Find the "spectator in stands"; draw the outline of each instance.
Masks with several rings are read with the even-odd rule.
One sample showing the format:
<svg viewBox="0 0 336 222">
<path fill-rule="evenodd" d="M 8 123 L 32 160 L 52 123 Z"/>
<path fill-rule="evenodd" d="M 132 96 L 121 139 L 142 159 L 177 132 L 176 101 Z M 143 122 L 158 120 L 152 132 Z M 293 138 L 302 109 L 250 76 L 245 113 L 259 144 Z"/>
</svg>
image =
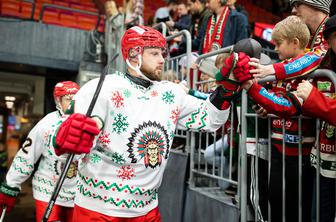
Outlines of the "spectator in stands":
<svg viewBox="0 0 336 222">
<path fill-rule="evenodd" d="M 208 8 L 213 14 L 207 21 L 202 24 L 201 30 L 194 43 L 199 46 L 199 53 L 202 54 L 235 44 L 238 41 L 242 39 L 247 38 L 247 27 L 248 25 L 245 16 L 235 10 L 231 10 L 227 5 L 226 7 L 227 0 L 210 0 L 207 6 Z"/>
<path fill-rule="evenodd" d="M 177 5 L 176 1 L 172 0 L 171 0 L 167 3 L 169 4 L 165 7 L 158 8 L 156 12 L 155 11 L 154 22 L 157 23 L 164 22 L 172 20 L 172 14 L 175 13 Z"/>
<path fill-rule="evenodd" d="M 336 201 L 335 197 L 336 177 L 336 169 L 332 166 L 336 166 L 336 157 L 335 144 L 336 132 L 335 128 L 336 124 L 336 97 L 335 86 L 331 80 L 326 78 L 314 78 L 313 82 L 314 86 L 307 81 L 300 83 L 297 89 L 297 95 L 303 99 L 302 113 L 306 116 L 310 116 L 316 118 L 320 118 L 325 121 L 321 123 L 319 142 L 320 160 L 320 202 L 319 206 L 320 214 L 319 222 L 333 222 L 335 218 Z M 321 64 L 321 68 L 329 69 L 336 72 L 336 15 L 334 15 L 326 22 L 323 34 L 325 39 L 328 41 L 329 49 Z M 316 169 L 317 165 L 317 147 L 313 147 L 311 154 L 311 163 Z M 313 201 L 312 219 L 313 222 L 318 221 L 316 217 L 316 202 Z M 314 191 L 313 200 L 316 198 L 316 176 L 314 176 Z"/>
<path fill-rule="evenodd" d="M 97 79 L 90 81 L 83 86 L 74 99 L 75 103 L 74 112 L 68 119 L 61 124 L 56 136 L 57 152 L 80 153 L 86 154 L 93 161 L 86 161 L 79 167 L 78 188 L 76 194 L 73 222 L 86 221 L 148 221 L 157 222 L 161 221 L 158 209 L 158 191 L 169 156 L 169 152 L 176 127 L 178 126 L 185 130 L 198 129 L 213 131 L 221 126 L 227 119 L 231 98 L 232 90 L 229 95 L 223 88 L 228 81 L 224 81 L 206 101 L 186 95 L 178 85 L 167 81 L 161 82 L 161 75 L 164 64 L 164 56 L 166 41 L 160 32 L 149 27 L 141 26 L 135 26 L 126 31 L 121 41 L 123 57 L 127 65 L 127 74 L 117 72 L 106 77 L 92 113 L 90 117 L 83 115 L 87 112 L 90 102 L 87 98 L 92 98 L 98 83 Z M 99 138 L 94 137 L 100 133 Z"/>
<path fill-rule="evenodd" d="M 188 74 L 190 78 L 192 78 L 193 74 L 193 70 L 191 66 L 191 65 L 195 63 L 199 55 L 198 54 L 193 52 L 194 53 L 191 53 L 190 61 L 187 61 L 187 56 L 183 56 L 179 61 L 178 65 L 179 65 L 180 70 L 178 74 L 179 75 L 179 79 L 182 83 L 183 81 L 185 85 L 187 85 L 187 81 L 191 86 L 192 84 L 192 79 L 190 79 L 188 82 Z M 187 70 L 188 64 L 189 66 L 189 70 Z"/>
<path fill-rule="evenodd" d="M 235 10 L 236 10 L 242 14 L 245 15 L 246 19 L 247 28 L 248 34 L 249 37 L 251 33 L 251 28 L 249 24 L 249 15 L 248 13 L 242 5 L 239 5 L 235 3 L 238 1 L 234 0 L 228 0 L 227 3 L 227 5 L 230 9 Z"/>
<path fill-rule="evenodd" d="M 196 39 L 200 32 L 202 24 L 206 22 L 204 21 L 208 21 L 209 17 L 213 14 L 206 8 L 206 0 L 188 0 L 188 6 L 190 10 L 192 16 L 192 20 L 191 29 L 190 27 L 192 39 Z M 193 51 L 194 49 L 198 50 L 198 45 L 194 45 L 193 43 L 192 47 Z"/>
<path fill-rule="evenodd" d="M 178 20 L 175 22 L 171 20 L 167 21 L 166 24 L 171 30 L 175 30 L 175 29 L 179 30 L 179 31 L 184 29 L 189 30 L 189 29 L 191 25 L 191 17 L 188 12 L 188 9 L 185 3 L 179 3 L 177 6 L 177 12 Z"/>
<path fill-rule="evenodd" d="M 111 0 L 107 0 L 109 1 L 106 1 L 104 7 L 105 5 L 105 14 L 107 18 L 109 18 L 118 14 L 119 13 L 116 5 L 115 1 Z"/>
<path fill-rule="evenodd" d="M 248 13 L 244 8 L 243 6 L 239 5 L 236 4 L 237 0 L 227 0 L 227 6 L 232 9 L 235 10 L 236 10 L 241 13 L 245 15 L 248 19 Z"/>
<path fill-rule="evenodd" d="M 27 180 L 31 176 L 33 176 L 33 196 L 35 200 L 36 214 L 36 222 L 40 222 L 47 206 L 68 155 L 57 156 L 55 153 L 52 141 L 53 135 L 58 126 L 67 116 L 65 112 L 69 108 L 70 102 L 79 89 L 79 86 L 75 83 L 70 81 L 58 82 L 54 89 L 54 97 L 57 110 L 49 114 L 42 119 L 38 123 L 29 133 L 22 147 L 17 153 L 11 166 L 6 176 L 6 180 L 0 185 L 0 206 L 2 210 L 6 205 L 8 213 L 12 209 L 21 190 L 21 184 Z M 72 222 L 72 218 L 77 178 L 77 161 L 73 161 L 67 174 L 62 188 L 51 213 L 48 221 L 59 221 Z"/>
<path fill-rule="evenodd" d="M 216 74 L 219 70 L 219 68 L 215 66 L 215 62 L 216 58 L 214 57 L 209 57 L 207 58 L 202 60 L 199 65 L 199 70 L 201 73 L 200 78 L 201 82 L 203 82 L 199 87 L 200 91 L 205 92 L 213 92 L 215 89 L 217 85 L 215 81 L 215 76 Z"/>
<path fill-rule="evenodd" d="M 144 0 L 124 0 L 125 16 L 125 24 L 129 27 L 140 24 L 141 26 L 144 22 Z"/>
<path fill-rule="evenodd" d="M 310 31 L 311 35 L 309 43 L 307 46 L 306 52 L 308 49 L 310 52 L 287 63 L 278 63 L 270 65 L 265 66 L 255 63 L 249 63 L 256 68 L 250 72 L 255 75 L 253 77 L 261 78 L 266 77 L 264 76 L 275 74 L 278 81 L 279 80 L 284 80 L 286 79 L 304 75 L 310 71 L 311 71 L 312 67 L 317 68 L 321 59 L 320 57 L 324 56 L 327 49 L 327 43 L 322 34 L 324 29 L 324 25 L 328 17 L 330 8 L 331 0 L 289 0 L 292 7 L 292 14 L 296 15 L 301 18 L 303 22 L 307 25 Z M 296 70 L 288 69 L 294 65 L 296 66 Z M 309 61 L 308 65 L 306 62 L 302 63 L 303 60 Z"/>
<path fill-rule="evenodd" d="M 269 198 L 271 206 L 271 217 L 272 221 L 282 221 L 282 180 L 285 180 L 285 217 L 286 221 L 298 221 L 298 183 L 299 167 L 302 167 L 302 221 L 309 221 L 311 210 L 311 196 L 306 194 L 312 194 L 312 170 L 310 164 L 310 152 L 315 140 L 315 120 L 306 119 L 302 120 L 302 138 L 299 138 L 298 120 L 289 117 L 300 114 L 301 101 L 294 92 L 299 82 L 298 80 L 281 81 L 274 83 L 272 91 L 268 91 L 257 83 L 251 80 L 244 81 L 243 87 L 248 91 L 249 96 L 269 113 L 275 114 L 285 119 L 278 118 L 272 119 L 271 162 L 271 167 L 269 193 Z M 296 16 L 290 16 L 275 25 L 272 35 L 272 38 L 276 46 L 280 59 L 283 59 L 285 64 L 296 58 L 301 57 L 305 52 L 305 48 L 309 41 L 310 32 L 307 26 Z M 302 165 L 298 167 L 299 145 L 300 140 L 302 143 Z M 282 179 L 283 171 L 282 155 L 286 155 L 285 164 L 285 177 Z M 284 139 L 285 143 L 285 153 L 283 153 L 282 143 Z M 286 133 L 283 133 L 282 129 L 284 122 Z M 249 76 L 247 68 L 244 72 Z M 247 63 L 247 60 L 242 59 Z"/>
</svg>

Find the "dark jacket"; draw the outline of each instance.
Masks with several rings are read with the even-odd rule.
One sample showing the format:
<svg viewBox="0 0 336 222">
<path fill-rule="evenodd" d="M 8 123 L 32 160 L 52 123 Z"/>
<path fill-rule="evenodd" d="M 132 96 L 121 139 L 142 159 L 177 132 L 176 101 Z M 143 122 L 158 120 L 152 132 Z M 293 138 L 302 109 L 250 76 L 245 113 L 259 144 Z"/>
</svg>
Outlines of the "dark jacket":
<svg viewBox="0 0 336 222">
<path fill-rule="evenodd" d="M 196 33 L 199 34 L 201 30 L 201 27 L 205 20 L 206 22 L 212 14 L 209 10 L 205 8 L 202 12 L 199 13 L 192 16 L 192 22 L 190 31 L 192 36 L 192 39 L 196 38 Z M 197 25 L 197 29 L 196 27 Z"/>
<path fill-rule="evenodd" d="M 179 31 L 184 29 L 189 30 L 191 23 L 191 19 L 190 15 L 186 14 L 188 15 L 182 15 L 174 25 L 174 28 L 178 29 Z"/>
<path fill-rule="evenodd" d="M 224 47 L 229 46 L 234 44 L 240 40 L 246 38 L 248 38 L 248 30 L 247 32 L 248 26 L 248 21 L 246 16 L 242 14 L 235 10 L 230 9 L 230 13 L 226 23 L 223 40 L 222 47 Z M 203 43 L 205 36 L 207 25 L 211 18 L 210 16 L 201 26 L 201 28 L 199 34 L 196 39 L 193 40 L 193 46 L 199 48 L 197 48 L 200 54 L 202 53 Z"/>
</svg>

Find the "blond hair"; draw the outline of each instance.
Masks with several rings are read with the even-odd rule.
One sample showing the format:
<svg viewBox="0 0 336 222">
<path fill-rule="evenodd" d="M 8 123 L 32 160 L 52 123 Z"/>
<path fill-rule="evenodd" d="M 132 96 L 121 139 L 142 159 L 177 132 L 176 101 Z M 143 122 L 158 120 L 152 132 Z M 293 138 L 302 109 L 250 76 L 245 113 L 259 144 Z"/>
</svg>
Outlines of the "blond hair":
<svg viewBox="0 0 336 222">
<path fill-rule="evenodd" d="M 281 21 L 276 24 L 273 30 L 272 35 L 272 40 L 276 42 L 276 43 L 280 43 L 286 40 L 290 42 L 294 40 L 296 37 L 299 41 L 299 45 L 301 49 L 305 49 L 309 41 L 310 37 L 310 32 L 307 26 L 299 17 L 295 16 L 288 16 L 288 17 Z"/>
<path fill-rule="evenodd" d="M 224 64 L 224 60 L 230 56 L 230 53 L 223 53 L 219 54 L 216 58 L 215 62 L 215 66 L 219 69 L 221 69 L 222 68 Z"/>
</svg>

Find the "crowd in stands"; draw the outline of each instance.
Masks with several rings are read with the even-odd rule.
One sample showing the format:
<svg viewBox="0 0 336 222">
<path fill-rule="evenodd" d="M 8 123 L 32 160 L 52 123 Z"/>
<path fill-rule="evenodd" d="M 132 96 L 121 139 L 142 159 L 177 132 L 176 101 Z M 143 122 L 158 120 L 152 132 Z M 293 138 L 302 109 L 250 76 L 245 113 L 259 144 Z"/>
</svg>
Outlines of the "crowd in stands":
<svg viewBox="0 0 336 222">
<path fill-rule="evenodd" d="M 315 136 L 316 130 L 315 119 L 302 120 L 302 132 L 302 161 L 300 166 L 298 165 L 299 147 L 299 136 L 298 120 L 289 117 L 303 113 L 313 117 L 319 117 L 326 120 L 319 129 L 321 138 L 320 145 L 320 151 L 322 160 L 321 169 L 321 182 L 323 187 L 320 191 L 320 221 L 333 221 L 335 217 L 335 169 L 330 166 L 336 162 L 336 156 L 335 149 L 326 150 L 324 146 L 335 147 L 335 127 L 331 125 L 334 118 L 329 118 L 334 109 L 330 101 L 321 94 L 317 94 L 323 103 L 318 108 L 317 101 L 312 107 L 326 110 L 326 116 L 320 115 L 313 111 L 304 108 L 310 93 L 314 94 L 320 91 L 333 98 L 335 94 L 332 81 L 324 78 L 315 78 L 312 83 L 317 89 L 305 80 L 305 76 L 320 67 L 327 68 L 335 71 L 332 60 L 334 53 L 335 15 L 329 19 L 331 1 L 305 1 L 291 0 L 292 15 L 276 24 L 272 34 L 272 39 L 281 62 L 270 64 L 261 64 L 259 59 L 252 59 L 245 60 L 250 68 L 246 69 L 242 68 L 239 72 L 246 72 L 255 78 L 262 78 L 268 75 L 276 75 L 277 82 L 263 87 L 253 80 L 243 80 L 243 86 L 248 92 L 249 97 L 256 103 L 255 111 L 261 115 L 274 114 L 281 118 L 272 120 L 271 133 L 271 163 L 270 183 L 268 187 L 260 193 L 260 218 L 267 218 L 267 204 L 262 203 L 266 198 L 270 202 L 272 221 L 282 221 L 282 215 L 284 209 L 286 221 L 290 221 L 299 217 L 298 175 L 301 170 L 302 194 L 302 221 L 316 221 L 316 173 L 311 166 L 316 166 L 316 153 Z M 193 50 L 203 54 L 229 46 L 249 37 L 248 13 L 235 5 L 232 1 L 211 0 L 207 2 L 190 0 L 187 4 L 181 3 L 175 6 L 182 8 L 184 13 L 179 13 L 174 23 L 174 16 L 164 18 L 160 12 L 155 15 L 155 22 L 165 22 L 171 33 L 179 29 L 179 23 L 187 24 L 192 21 L 189 30 L 193 37 L 192 42 Z M 227 133 L 223 139 L 219 138 L 216 146 L 212 145 L 205 149 L 205 157 L 210 164 L 219 165 L 219 158 L 223 150 L 227 153 L 228 145 Z M 221 66 L 233 66 L 232 55 L 225 59 Z M 183 39 L 178 41 L 177 55 L 184 52 Z M 285 180 L 285 209 L 282 208 L 282 201 L 283 180 Z M 193 90 L 185 90 L 191 94 L 206 99 L 207 95 L 197 93 Z M 285 119 L 286 134 L 281 133 L 282 123 L 281 117 Z M 211 87 L 197 87 L 201 92 L 211 92 Z M 209 80 L 209 76 L 204 79 L 207 74 L 201 71 L 200 81 Z M 174 5 L 171 1 L 165 15 L 172 12 Z M 282 172 L 283 167 L 282 156 L 285 156 L 286 171 Z M 191 16 L 185 13 L 186 6 L 190 8 Z M 223 188 L 228 188 L 219 181 L 219 185 Z M 287 6 L 279 7 L 279 11 L 284 10 Z M 281 146 L 285 138 L 285 149 Z M 222 72 L 228 69 L 218 67 Z M 202 70 L 203 66 L 199 64 L 198 69 Z M 213 80 L 220 81 L 213 75 Z M 260 164 L 260 168 L 268 166 Z M 222 174 L 227 176 L 227 171 Z M 238 59 L 243 61 L 245 57 Z M 225 159 L 223 164 L 227 166 Z M 163 11 L 162 7 L 158 12 Z M 325 132 L 329 130 L 330 134 Z"/>
</svg>

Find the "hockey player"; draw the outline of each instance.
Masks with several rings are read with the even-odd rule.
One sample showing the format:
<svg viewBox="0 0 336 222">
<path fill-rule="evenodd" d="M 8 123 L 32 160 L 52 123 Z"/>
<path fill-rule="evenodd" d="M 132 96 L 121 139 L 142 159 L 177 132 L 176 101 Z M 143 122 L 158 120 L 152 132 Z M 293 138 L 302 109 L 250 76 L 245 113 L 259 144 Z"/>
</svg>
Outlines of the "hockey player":
<svg viewBox="0 0 336 222">
<path fill-rule="evenodd" d="M 68 108 L 74 94 L 79 90 L 79 86 L 75 83 L 70 81 L 56 83 L 53 94 L 56 105 L 57 111 L 52 112 L 47 115 L 35 125 L 29 133 L 22 147 L 17 153 L 11 166 L 6 176 L 6 181 L 0 185 L 0 208 L 6 207 L 8 212 L 12 209 L 19 194 L 21 189 L 21 184 L 27 180 L 31 176 L 33 176 L 33 196 L 35 200 L 36 212 L 36 222 L 40 222 L 47 206 L 66 159 L 66 155 L 57 156 L 52 145 L 52 136 L 60 123 L 66 118 L 65 111 Z M 52 212 L 49 218 L 50 221 L 63 221 L 68 222 L 72 221 L 72 212 L 74 204 L 74 198 L 76 182 L 77 163 L 73 162 L 64 183 Z"/>
<path fill-rule="evenodd" d="M 141 26 L 135 26 L 126 31 L 121 41 L 123 57 L 127 64 L 127 73 L 116 72 L 105 79 L 91 116 L 86 118 L 85 114 L 99 80 L 92 80 L 82 87 L 75 97 L 74 113 L 60 126 L 56 139 L 58 153 L 68 152 L 73 153 L 87 153 L 79 167 L 79 175 L 78 188 L 76 195 L 73 221 L 137 221 L 156 222 L 161 221 L 158 209 L 158 191 L 167 161 L 174 136 L 174 131 L 177 126 L 184 129 L 209 130 L 215 130 L 225 123 L 228 116 L 231 97 L 235 91 L 224 90 L 220 85 L 210 96 L 207 100 L 201 100 L 186 94 L 180 86 L 171 82 L 161 80 L 161 74 L 164 64 L 164 55 L 166 42 L 161 33 L 149 27 Z M 222 81 L 224 85 L 228 82 Z"/>
</svg>

